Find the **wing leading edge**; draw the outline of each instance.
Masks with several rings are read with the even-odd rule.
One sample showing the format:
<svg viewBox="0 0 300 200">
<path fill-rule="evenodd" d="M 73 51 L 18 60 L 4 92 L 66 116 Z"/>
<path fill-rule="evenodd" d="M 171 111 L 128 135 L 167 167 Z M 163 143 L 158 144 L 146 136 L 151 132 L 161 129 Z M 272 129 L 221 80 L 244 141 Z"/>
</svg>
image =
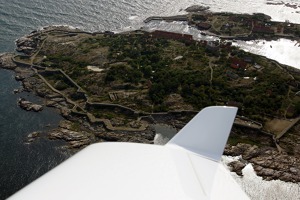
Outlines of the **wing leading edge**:
<svg viewBox="0 0 300 200">
<path fill-rule="evenodd" d="M 8 199 L 14 200 L 19 199 L 25 200 L 54 199 L 115 199 L 152 199 L 176 199 L 180 200 L 185 199 L 193 199 L 197 200 L 210 199 L 249 199 L 222 165 L 218 163 L 222 151 L 227 140 L 237 109 L 225 107 L 210 107 L 203 110 L 198 114 L 167 144 L 163 146 L 142 144 L 126 143 L 100 143 L 91 145 L 84 149 L 15 194 Z M 204 145 L 204 147 L 199 147 L 199 145 Z"/>
</svg>

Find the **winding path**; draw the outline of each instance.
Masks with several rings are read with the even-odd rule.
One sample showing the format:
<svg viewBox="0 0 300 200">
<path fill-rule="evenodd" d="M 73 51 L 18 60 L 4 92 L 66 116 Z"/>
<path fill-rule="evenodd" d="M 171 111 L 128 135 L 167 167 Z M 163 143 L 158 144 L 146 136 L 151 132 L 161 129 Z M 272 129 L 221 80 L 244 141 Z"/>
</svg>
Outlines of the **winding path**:
<svg viewBox="0 0 300 200">
<path fill-rule="evenodd" d="M 141 121 L 141 125 L 139 128 L 123 127 L 114 127 L 109 119 L 96 118 L 94 115 L 88 112 L 83 108 L 75 102 L 73 101 L 69 98 L 62 92 L 56 89 L 46 80 L 44 76 L 42 76 L 39 72 L 34 66 L 34 61 L 36 57 L 37 56 L 44 45 L 46 41 L 48 36 L 48 32 L 45 34 L 47 34 L 45 38 L 37 50 L 33 55 L 31 55 L 29 63 L 25 62 L 22 62 L 18 61 L 18 63 L 21 63 L 25 65 L 30 66 L 31 70 L 33 70 L 38 77 L 54 92 L 60 94 L 66 101 L 68 103 L 73 105 L 73 108 L 70 110 L 74 113 L 80 114 L 82 115 L 86 115 L 91 123 L 102 123 L 108 130 L 115 131 L 145 131 L 148 125 L 142 122 Z M 87 97 L 87 95 L 85 91 L 70 77 L 62 70 L 60 69 L 58 70 L 70 81 L 77 87 L 77 91 L 83 92 L 86 97 Z M 81 112 L 77 112 L 78 108 L 83 111 Z M 16 63 L 14 57 L 11 59 Z M 88 97 L 87 100 L 85 101 L 88 101 Z"/>
</svg>

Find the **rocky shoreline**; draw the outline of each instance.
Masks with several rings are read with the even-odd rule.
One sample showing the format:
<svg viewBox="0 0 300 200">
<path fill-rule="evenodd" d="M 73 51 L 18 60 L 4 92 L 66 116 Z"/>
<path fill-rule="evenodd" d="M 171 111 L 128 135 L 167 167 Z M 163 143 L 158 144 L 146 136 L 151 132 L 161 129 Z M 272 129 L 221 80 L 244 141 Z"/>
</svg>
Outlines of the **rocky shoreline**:
<svg viewBox="0 0 300 200">
<path fill-rule="evenodd" d="M 240 143 L 235 146 L 227 145 L 224 152 L 225 155 L 234 156 L 241 156 L 240 160 L 229 163 L 229 166 L 234 173 L 235 171 L 238 175 L 242 176 L 242 169 L 249 163 L 251 163 L 257 175 L 262 177 L 266 180 L 281 180 L 287 182 L 292 182 L 296 183 L 300 182 L 300 167 L 295 164 L 300 162 L 300 159 L 294 156 L 289 155 L 285 153 L 279 153 L 276 148 L 269 147 L 265 147 L 261 148 L 255 145 L 245 144 Z"/>
<path fill-rule="evenodd" d="M 72 115 L 71 112 L 72 105 L 69 104 L 63 96 L 52 91 L 45 83 L 45 82 L 38 77 L 31 68 L 20 66 L 13 61 L 15 54 L 9 53 L 0 55 L 0 68 L 12 70 L 16 73 L 15 79 L 22 82 L 22 89 L 14 89 L 14 94 L 22 91 L 31 92 L 44 99 L 44 105 L 35 104 L 22 98 L 18 99 L 17 104 L 23 109 L 27 111 L 32 111 L 39 112 L 43 110 L 43 106 L 53 107 L 59 110 L 61 115 L 66 119 L 61 122 L 58 128 L 50 131 L 44 135 L 51 140 L 62 140 L 66 142 L 67 148 L 72 149 L 76 152 L 80 149 L 92 143 L 98 142 L 109 141 L 152 143 L 155 135 L 154 131 L 149 126 L 144 134 L 139 132 L 134 133 L 125 131 L 108 132 L 102 124 L 91 124 L 88 120 L 84 119 L 80 116 Z M 25 142 L 34 142 L 37 138 L 42 136 L 36 132 L 34 132 L 29 134 Z M 35 45 L 30 42 L 26 42 L 26 36 L 23 38 L 21 43 L 17 41 L 17 44 L 26 45 Z M 18 46 L 18 50 L 28 54 L 26 46 L 25 48 Z M 25 52 L 21 50 L 26 48 Z M 114 123 L 119 124 L 116 120 Z"/>
<path fill-rule="evenodd" d="M 0 67 L 7 69 L 14 70 L 16 74 L 16 80 L 22 81 L 24 91 L 32 92 L 44 99 L 44 106 L 53 107 L 59 109 L 61 114 L 66 119 L 60 122 L 59 127 L 46 133 L 47 137 L 52 140 L 65 140 L 68 148 L 78 150 L 92 143 L 106 141 L 136 142 L 153 144 L 155 133 L 149 126 L 144 132 L 121 131 L 108 131 L 103 124 L 96 123 L 94 124 L 89 122 L 86 117 L 72 114 L 71 111 L 72 106 L 62 95 L 57 93 L 50 89 L 40 77 L 36 73 L 33 69 L 27 67 L 23 67 L 13 62 L 15 54 L 9 53 L 0 55 Z M 289 155 L 285 153 L 279 153 L 275 147 L 260 147 L 253 145 L 240 143 L 236 145 L 227 145 L 224 154 L 232 156 L 241 156 L 240 161 L 236 161 L 229 164 L 237 174 L 242 175 L 241 170 L 245 167 L 247 163 L 252 163 L 257 174 L 267 180 L 274 180 L 279 179 L 288 182 L 300 182 L 300 168 L 295 164 L 300 163 L 300 159 L 296 156 Z M 28 55 L 34 53 L 38 41 L 30 39 L 25 39 L 28 37 L 24 37 L 17 41 L 18 50 Z M 28 110 L 41 111 L 42 107 L 33 104 L 24 99 L 20 99 L 19 104 L 23 109 Z M 162 119 L 161 122 L 176 127 L 182 127 L 183 122 L 179 120 Z M 40 137 L 39 133 L 34 132 L 28 135 L 28 142 L 34 142 L 36 138 Z M 113 122 L 116 124 L 121 124 L 121 122 Z M 156 122 L 148 122 L 150 124 Z"/>
</svg>

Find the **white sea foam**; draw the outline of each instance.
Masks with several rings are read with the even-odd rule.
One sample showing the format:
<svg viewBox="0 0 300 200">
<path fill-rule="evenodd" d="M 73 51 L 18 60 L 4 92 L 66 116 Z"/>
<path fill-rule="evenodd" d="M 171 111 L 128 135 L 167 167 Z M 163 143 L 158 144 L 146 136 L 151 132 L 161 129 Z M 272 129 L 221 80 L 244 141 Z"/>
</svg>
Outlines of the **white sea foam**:
<svg viewBox="0 0 300 200">
<path fill-rule="evenodd" d="M 268 181 L 263 180 L 262 177 L 257 176 L 251 164 L 249 164 L 242 170 L 243 176 L 242 178 L 235 173 L 231 172 L 231 174 L 234 178 L 248 195 L 251 199 L 256 200 L 272 200 L 276 199 L 281 200 L 294 200 L 300 197 L 300 184 L 294 183 L 289 183 L 278 180 Z M 240 157 L 223 156 L 221 161 L 228 169 L 227 164 L 231 162 L 238 160 Z"/>
<path fill-rule="evenodd" d="M 275 60 L 283 64 L 289 65 L 294 67 L 300 69 L 300 49 L 298 41 L 291 40 L 287 39 L 278 39 L 280 40 L 272 41 L 259 40 L 255 41 L 239 41 L 233 44 L 240 47 L 245 50 L 255 54 L 262 55 Z"/>
<path fill-rule="evenodd" d="M 135 15 L 130 16 L 128 19 L 131 20 L 135 20 L 139 17 Z"/>
<path fill-rule="evenodd" d="M 55 27 L 63 27 L 73 30 L 80 29 L 80 27 L 75 27 L 75 26 L 60 24 L 62 25 L 55 24 L 51 25 L 38 27 L 38 30 L 44 30 L 48 28 Z"/>
</svg>

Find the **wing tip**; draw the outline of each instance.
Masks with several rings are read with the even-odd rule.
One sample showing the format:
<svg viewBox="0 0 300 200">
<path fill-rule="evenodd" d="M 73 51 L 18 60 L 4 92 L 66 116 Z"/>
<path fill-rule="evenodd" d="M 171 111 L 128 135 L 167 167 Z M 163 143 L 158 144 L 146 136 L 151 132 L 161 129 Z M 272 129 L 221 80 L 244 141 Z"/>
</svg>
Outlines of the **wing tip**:
<svg viewBox="0 0 300 200">
<path fill-rule="evenodd" d="M 180 147 L 193 152 L 217 161 L 219 161 L 223 152 L 228 138 L 236 115 L 238 109 L 237 107 L 219 106 L 211 106 L 203 109 L 185 126 L 167 143 L 167 145 Z"/>
</svg>

